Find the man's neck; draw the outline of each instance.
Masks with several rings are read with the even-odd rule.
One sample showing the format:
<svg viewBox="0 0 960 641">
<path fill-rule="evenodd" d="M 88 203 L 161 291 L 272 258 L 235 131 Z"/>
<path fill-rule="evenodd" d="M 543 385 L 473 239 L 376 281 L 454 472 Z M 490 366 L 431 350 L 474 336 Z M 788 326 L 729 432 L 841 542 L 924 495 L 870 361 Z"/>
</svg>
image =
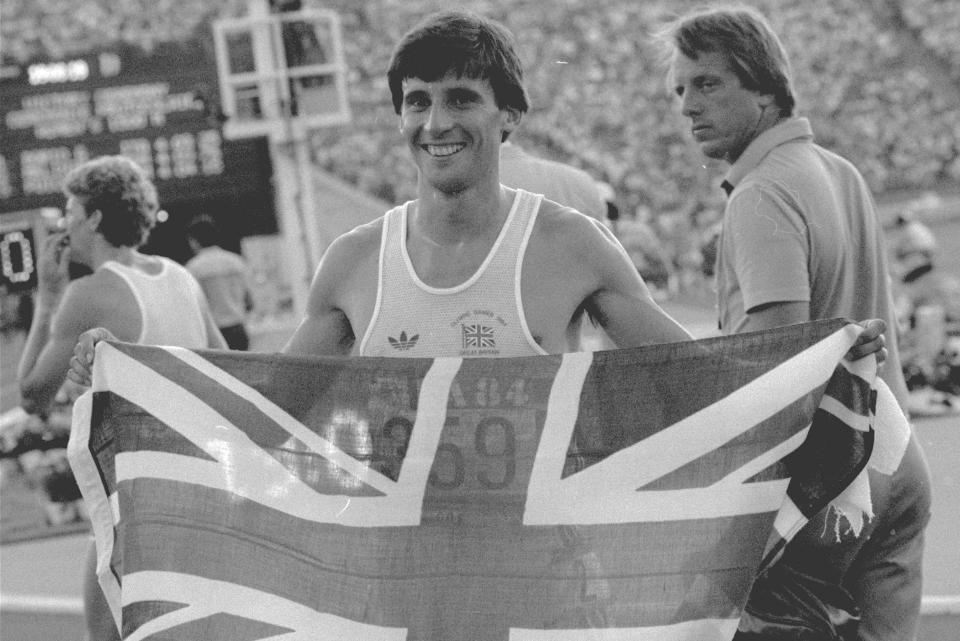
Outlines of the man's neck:
<svg viewBox="0 0 960 641">
<path fill-rule="evenodd" d="M 491 235 L 497 235 L 511 207 L 513 192 L 505 189 L 498 182 L 494 184 L 478 185 L 454 194 L 444 193 L 426 185 L 421 185 L 418 198 L 415 202 L 410 230 L 437 245 L 456 244 Z"/>
<path fill-rule="evenodd" d="M 735 156 L 728 155 L 724 160 L 729 165 L 734 165 L 746 149 L 759 137 L 768 130 L 789 119 L 789 116 L 783 116 L 778 108 L 765 111 L 758 119 L 754 132 L 748 143 L 743 149 L 739 149 Z"/>
<path fill-rule="evenodd" d="M 118 247 L 110 244 L 105 241 L 97 242 L 93 249 L 92 254 L 91 269 L 96 270 L 104 263 L 111 260 L 125 265 L 130 265 L 134 260 L 137 249 L 130 247 Z"/>
</svg>

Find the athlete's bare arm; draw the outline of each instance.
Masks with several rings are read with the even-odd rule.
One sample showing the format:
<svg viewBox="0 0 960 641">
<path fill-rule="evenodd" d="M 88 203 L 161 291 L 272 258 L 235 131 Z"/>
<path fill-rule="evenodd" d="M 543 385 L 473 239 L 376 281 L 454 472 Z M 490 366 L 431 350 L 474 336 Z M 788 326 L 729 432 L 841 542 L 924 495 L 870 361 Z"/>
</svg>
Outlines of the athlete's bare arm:
<svg viewBox="0 0 960 641">
<path fill-rule="evenodd" d="M 524 262 L 523 283 L 524 311 L 533 334 L 547 351 L 558 352 L 555 343 L 558 333 L 565 336 L 571 326 L 578 327 L 583 311 L 599 323 L 618 347 L 632 347 L 649 344 L 689 340 L 693 337 L 656 303 L 626 252 L 610 231 L 600 223 L 566 208 L 556 209 L 546 202 L 538 217 L 537 224 Z"/>
<path fill-rule="evenodd" d="M 306 314 L 282 351 L 286 354 L 300 356 L 315 355 L 349 355 L 362 337 L 358 333 L 366 329 L 374 303 L 378 286 L 377 273 L 382 222 L 377 221 L 355 229 L 335 240 L 326 250 L 315 273 L 308 296 Z"/>
<path fill-rule="evenodd" d="M 65 380 L 74 346 L 82 332 L 91 328 L 96 316 L 96 300 L 91 300 L 90 296 L 97 296 L 96 292 L 82 285 L 88 284 L 81 280 L 70 284 L 53 310 L 39 304 L 31 332 L 39 339 L 30 351 L 25 349 L 21 359 L 18 376 L 23 407 L 30 413 L 44 413 Z"/>
<path fill-rule="evenodd" d="M 593 252 L 600 281 L 599 286 L 586 301 L 586 309 L 599 323 L 618 347 L 625 348 L 654 344 L 691 340 L 693 336 L 657 304 L 629 256 L 611 231 L 596 223 L 595 227 L 602 236 L 602 248 Z M 591 244 L 597 242 L 591 238 Z"/>
</svg>

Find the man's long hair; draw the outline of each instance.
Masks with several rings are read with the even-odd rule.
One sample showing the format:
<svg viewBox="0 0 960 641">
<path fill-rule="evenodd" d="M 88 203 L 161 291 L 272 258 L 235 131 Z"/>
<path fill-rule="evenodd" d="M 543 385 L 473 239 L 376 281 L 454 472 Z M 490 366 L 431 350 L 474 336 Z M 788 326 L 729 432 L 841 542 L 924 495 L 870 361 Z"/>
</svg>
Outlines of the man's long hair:
<svg viewBox="0 0 960 641">
<path fill-rule="evenodd" d="M 682 16 L 670 24 L 659 33 L 659 40 L 667 46 L 668 58 L 673 59 L 678 53 L 695 61 L 702 53 L 719 53 L 725 57 L 730 68 L 737 76 L 744 88 L 767 95 L 772 95 L 783 117 L 792 116 L 796 105 L 796 98 L 792 83 L 792 73 L 788 57 L 780 40 L 762 14 L 746 5 L 698 10 Z M 674 80 L 668 78 L 668 82 L 672 85 Z"/>
</svg>

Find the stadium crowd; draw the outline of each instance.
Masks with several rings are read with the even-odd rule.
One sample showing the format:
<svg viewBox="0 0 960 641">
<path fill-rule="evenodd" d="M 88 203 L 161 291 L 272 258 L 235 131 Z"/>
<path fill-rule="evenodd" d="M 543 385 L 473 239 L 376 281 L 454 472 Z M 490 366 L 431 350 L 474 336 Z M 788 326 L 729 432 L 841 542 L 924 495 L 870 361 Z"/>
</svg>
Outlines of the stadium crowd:
<svg viewBox="0 0 960 641">
<path fill-rule="evenodd" d="M 659 287 L 693 281 L 723 208 L 723 193 L 717 188 L 723 167 L 703 159 L 691 141 L 665 82 L 661 54 L 651 46 L 650 34 L 671 17 L 697 4 L 689 0 L 636 3 L 625 0 L 598 0 L 587 4 L 573 0 L 474 0 L 466 5 L 506 24 L 517 34 L 533 106 L 515 140 L 529 151 L 577 166 L 614 188 L 622 216 L 618 231 L 646 278 Z M 791 54 L 801 113 L 810 116 L 818 142 L 855 162 L 878 198 L 893 190 L 956 189 L 960 183 L 960 126 L 955 107 L 960 91 L 960 6 L 952 0 L 839 0 L 829 3 L 798 3 L 785 0 L 750 0 L 769 17 Z M 337 10 L 343 26 L 352 123 L 313 132 L 312 145 L 315 164 L 391 204 L 413 198 L 417 171 L 406 155 L 383 78 L 392 43 L 423 14 L 448 5 L 443 0 L 303 0 L 303 6 Z M 208 35 L 210 19 L 240 15 L 247 11 L 247 0 L 139 0 L 70 2 L 66 0 L 2 0 L 3 58 L 12 62 L 88 51 L 119 40 L 151 48 L 162 42 Z"/>
<path fill-rule="evenodd" d="M 715 188 L 719 169 L 704 165 L 689 143 L 663 81 L 663 69 L 647 35 L 671 16 L 695 4 L 689 1 L 640 3 L 612 0 L 582 3 L 571 0 L 475 0 L 469 7 L 504 22 L 519 35 L 533 106 L 519 140 L 529 148 L 577 165 L 614 186 L 627 213 L 643 205 L 659 215 L 688 215 L 721 202 Z M 952 97 L 960 74 L 960 44 L 953 36 L 960 25 L 960 6 L 950 0 L 906 0 L 872 3 L 850 0 L 809 5 L 783 0 L 754 0 L 792 51 L 801 109 L 817 123 L 817 139 L 855 161 L 877 193 L 900 188 L 921 188 L 960 181 L 960 125 L 954 116 Z M 403 157 L 383 78 L 391 43 L 423 13 L 447 5 L 439 0 L 353 2 L 349 0 L 307 0 L 303 5 L 336 9 L 343 22 L 353 123 L 315 134 L 316 158 L 320 165 L 392 203 L 411 196 L 413 168 Z M 243 15 L 245 0 L 216 0 L 206 3 L 178 0 L 71 3 L 64 0 L 3 0 L 3 56 L 18 62 L 40 56 L 54 57 L 89 50 L 120 39 L 149 49 L 162 41 L 188 38 L 205 30 L 211 17 Z M 951 78 L 937 78 L 936 69 L 952 71 Z"/>
</svg>

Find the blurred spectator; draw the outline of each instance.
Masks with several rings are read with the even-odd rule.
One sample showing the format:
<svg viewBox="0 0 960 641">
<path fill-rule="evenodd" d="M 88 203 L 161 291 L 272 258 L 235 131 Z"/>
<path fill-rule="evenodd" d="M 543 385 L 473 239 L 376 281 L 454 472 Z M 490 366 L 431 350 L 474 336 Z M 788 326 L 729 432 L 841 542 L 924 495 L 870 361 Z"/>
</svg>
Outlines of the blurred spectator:
<svg viewBox="0 0 960 641">
<path fill-rule="evenodd" d="M 639 272 L 656 297 L 661 298 L 668 288 L 671 276 L 670 260 L 664 249 L 664 244 L 650 223 L 650 214 L 647 210 L 639 209 L 635 218 L 622 220 L 618 226 L 618 237 Z"/>
<path fill-rule="evenodd" d="M 957 354 L 956 343 L 960 333 L 960 278 L 936 268 L 937 243 L 934 233 L 909 209 L 897 217 L 892 246 L 893 262 L 891 269 L 894 280 L 894 294 L 900 328 L 900 337 L 903 367 L 910 395 L 909 403 L 911 412 L 920 415 L 933 415 L 960 411 L 960 358 Z"/>
<path fill-rule="evenodd" d="M 521 188 L 531 192 L 543 194 L 546 198 L 567 206 L 600 221 L 606 221 L 607 207 L 601 196 L 595 180 L 584 171 L 570 165 L 538 157 L 529 153 L 513 141 L 507 140 L 501 144 L 500 161 L 500 175 L 501 183 L 510 187 Z"/>
<path fill-rule="evenodd" d="M 194 255 L 186 264 L 186 268 L 199 282 L 206 296 L 214 321 L 231 349 L 244 351 L 249 348 L 249 337 L 245 325 L 246 315 L 252 308 L 252 299 L 248 287 L 246 265 L 241 257 L 218 246 L 219 232 L 213 220 L 205 215 L 191 222 L 187 229 L 188 242 Z"/>
<path fill-rule="evenodd" d="M 931 271 L 933 266 L 933 256 L 936 250 L 937 244 L 933 233 L 925 224 L 921 222 L 913 212 L 907 209 L 896 218 L 896 228 L 893 245 L 895 262 L 894 267 L 899 280 L 903 282 L 910 282 Z"/>
<path fill-rule="evenodd" d="M 63 186 L 67 199 L 62 225 L 46 237 L 37 256 L 38 288 L 33 320 L 20 359 L 18 374 L 23 408 L 29 412 L 44 416 L 65 380 L 80 334 L 100 326 L 114 340 L 148 344 L 175 345 L 190 348 L 223 348 L 224 341 L 216 329 L 198 284 L 184 268 L 171 260 L 138 252 L 155 223 L 158 208 L 156 188 L 141 167 L 124 156 L 104 156 L 83 163 L 67 173 Z M 91 540 L 84 584 L 84 600 L 88 639 L 103 641 L 120 637 L 96 579 L 96 552 Z M 84 265 L 90 275 L 71 279 L 70 263 Z"/>
</svg>

